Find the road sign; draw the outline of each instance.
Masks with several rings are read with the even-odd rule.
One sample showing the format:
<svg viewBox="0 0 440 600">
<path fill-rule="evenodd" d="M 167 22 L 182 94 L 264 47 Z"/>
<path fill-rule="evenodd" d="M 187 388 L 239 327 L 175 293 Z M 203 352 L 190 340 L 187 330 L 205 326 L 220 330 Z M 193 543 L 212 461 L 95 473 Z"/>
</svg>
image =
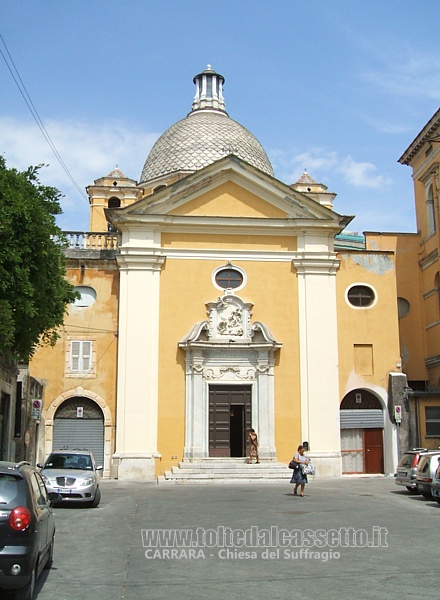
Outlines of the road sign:
<svg viewBox="0 0 440 600">
<path fill-rule="evenodd" d="M 396 423 L 401 423 L 402 419 L 402 409 L 401 405 L 395 405 L 394 410 L 394 415 Z"/>
<path fill-rule="evenodd" d="M 39 399 L 34 399 L 32 402 L 32 410 L 31 415 L 32 419 L 41 419 L 42 401 Z"/>
</svg>

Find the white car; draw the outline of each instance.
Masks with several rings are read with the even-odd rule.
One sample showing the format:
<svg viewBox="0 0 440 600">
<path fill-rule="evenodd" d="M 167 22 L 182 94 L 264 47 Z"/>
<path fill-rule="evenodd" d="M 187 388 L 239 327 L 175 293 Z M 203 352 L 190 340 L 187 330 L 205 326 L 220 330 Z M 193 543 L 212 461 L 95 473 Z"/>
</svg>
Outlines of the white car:
<svg viewBox="0 0 440 600">
<path fill-rule="evenodd" d="M 36 465 L 41 468 L 40 473 L 49 492 L 54 492 L 61 495 L 63 504 L 77 503 L 92 507 L 98 507 L 101 496 L 99 485 L 100 477 L 99 473 L 104 467 L 95 465 L 95 461 L 91 452 L 87 450 L 59 450 L 51 453 L 44 465 Z"/>
</svg>

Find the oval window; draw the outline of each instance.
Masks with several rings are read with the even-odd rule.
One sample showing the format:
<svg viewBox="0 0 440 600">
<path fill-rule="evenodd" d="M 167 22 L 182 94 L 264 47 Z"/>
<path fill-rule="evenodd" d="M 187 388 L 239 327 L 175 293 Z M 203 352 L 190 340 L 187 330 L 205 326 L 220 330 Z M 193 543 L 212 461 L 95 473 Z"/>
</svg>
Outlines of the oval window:
<svg viewBox="0 0 440 600">
<path fill-rule="evenodd" d="M 398 317 L 399 319 L 404 317 L 408 315 L 410 308 L 410 303 L 404 298 L 398 297 L 397 301 L 398 303 Z"/>
<path fill-rule="evenodd" d="M 350 304 L 356 307 L 366 307 L 371 306 L 375 299 L 375 294 L 372 288 L 364 285 L 355 285 L 348 290 L 347 297 Z"/>
<path fill-rule="evenodd" d="M 243 286 L 245 279 L 244 273 L 236 267 L 228 266 L 230 265 L 218 268 L 214 273 L 213 280 L 215 284 L 218 288 L 222 290 L 233 289 L 237 289 Z"/>
<path fill-rule="evenodd" d="M 95 301 L 97 296 L 96 291 L 92 287 L 88 286 L 75 286 L 74 290 L 80 293 L 80 298 L 76 299 L 72 304 L 73 306 L 78 307 L 87 307 L 92 305 Z"/>
</svg>

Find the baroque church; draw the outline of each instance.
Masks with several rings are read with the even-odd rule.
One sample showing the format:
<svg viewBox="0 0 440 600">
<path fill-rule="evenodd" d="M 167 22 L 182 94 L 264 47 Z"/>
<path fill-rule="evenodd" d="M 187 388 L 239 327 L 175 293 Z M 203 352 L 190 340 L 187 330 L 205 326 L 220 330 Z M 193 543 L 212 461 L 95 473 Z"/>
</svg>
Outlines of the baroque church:
<svg viewBox="0 0 440 600">
<path fill-rule="evenodd" d="M 30 449 L 40 461 L 54 448 L 88 447 L 104 467 L 104 476 L 124 480 L 169 480 L 189 466 L 239 465 L 251 472 L 274 473 L 281 465 L 288 477 L 287 465 L 298 445 L 305 441 L 319 476 L 339 477 L 344 473 L 392 473 L 397 462 L 399 421 L 395 419 L 394 406 L 404 406 L 408 395 L 400 348 L 395 246 L 377 232 L 362 236 L 346 233 L 352 217 L 337 213 L 335 195 L 306 172 L 294 183 L 277 180 L 268 156 L 256 137 L 227 114 L 223 93 L 224 77 L 209 67 L 194 77 L 195 93 L 190 113 L 160 136 L 147 157 L 138 182 L 117 168 L 87 187 L 90 204 L 90 232 L 67 232 L 67 277 L 82 296 L 69 309 L 57 346 L 39 350 L 30 364 L 30 375 L 43 385 L 42 412 L 30 428 Z M 247 465 L 249 428 L 258 433 L 260 465 Z"/>
</svg>

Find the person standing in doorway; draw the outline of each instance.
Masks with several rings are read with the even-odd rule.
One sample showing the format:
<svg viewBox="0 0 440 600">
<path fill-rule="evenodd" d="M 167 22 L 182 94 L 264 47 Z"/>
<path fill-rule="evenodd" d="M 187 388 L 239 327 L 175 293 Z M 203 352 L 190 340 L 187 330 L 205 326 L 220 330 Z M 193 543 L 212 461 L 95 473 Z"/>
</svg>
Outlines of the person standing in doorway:
<svg viewBox="0 0 440 600">
<path fill-rule="evenodd" d="M 259 464 L 258 442 L 258 438 L 256 433 L 254 429 L 250 429 L 248 437 L 249 441 L 250 454 L 249 457 L 249 464 L 252 464 L 253 457 L 256 461 L 256 464 Z"/>
<path fill-rule="evenodd" d="M 304 465 L 309 463 L 309 459 L 303 455 L 305 450 L 304 445 L 299 445 L 297 451 L 292 460 L 297 464 L 293 471 L 292 477 L 290 483 L 296 484 L 294 486 L 293 494 L 297 495 L 298 486 L 300 488 L 300 496 L 304 497 L 305 484 L 308 482 L 307 475 L 303 473 L 302 468 Z"/>
</svg>

